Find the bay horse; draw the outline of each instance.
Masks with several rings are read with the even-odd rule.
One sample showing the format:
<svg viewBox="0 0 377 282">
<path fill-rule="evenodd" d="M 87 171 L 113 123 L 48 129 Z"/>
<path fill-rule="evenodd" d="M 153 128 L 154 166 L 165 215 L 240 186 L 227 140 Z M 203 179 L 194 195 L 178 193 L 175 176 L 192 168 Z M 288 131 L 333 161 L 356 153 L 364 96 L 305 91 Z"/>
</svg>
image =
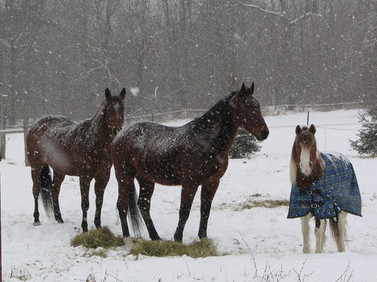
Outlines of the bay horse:
<svg viewBox="0 0 377 282">
<path fill-rule="evenodd" d="M 89 189 L 91 180 L 95 178 L 96 209 L 94 223 L 97 228 L 101 228 L 101 213 L 104 191 L 109 179 L 111 166 L 110 145 L 117 132 L 121 129 L 124 121 L 124 99 L 127 91 L 123 88 L 118 96 L 112 96 L 110 91 L 107 87 L 104 100 L 92 118 L 77 123 L 62 116 L 48 116 L 40 119 L 29 130 L 26 137 L 26 146 L 27 156 L 30 163 L 33 186 L 34 208 L 34 225 L 40 225 L 38 205 L 38 198 L 41 191 L 44 206 L 48 215 L 53 212 L 57 222 L 63 223 L 59 205 L 59 195 L 61 185 L 66 175 L 79 176 L 82 214 L 82 228 L 84 232 L 88 232 L 87 213 L 89 206 Z M 51 178 L 49 166 L 53 171 L 53 181 Z"/>
<path fill-rule="evenodd" d="M 267 138 L 269 131 L 260 110 L 260 105 L 253 95 L 254 87 L 254 82 L 249 89 L 243 83 L 240 90 L 234 92 L 221 100 L 200 117 L 193 120 L 180 127 L 171 127 L 149 122 L 137 123 L 119 132 L 112 143 L 112 155 L 119 191 L 117 205 L 121 222 L 123 236 L 128 238 L 127 212 L 130 211 L 132 225 L 138 227 L 140 218 L 136 210 L 139 207 L 151 240 L 159 240 L 160 238 L 154 226 L 150 213 L 151 198 L 154 191 L 155 183 L 166 185 L 182 185 L 178 225 L 174 235 L 174 241 L 182 241 L 184 227 L 189 216 L 194 197 L 199 186 L 201 185 L 201 197 L 199 238 L 207 238 L 207 226 L 212 201 L 219 185 L 220 179 L 226 171 L 228 164 L 228 153 L 239 127 L 243 128 L 255 135 L 258 140 L 263 140 Z M 140 193 L 137 204 L 134 181 L 136 177 L 140 187 Z M 130 197 L 135 198 L 135 204 L 129 207 Z"/>
<path fill-rule="evenodd" d="M 324 248 L 326 227 L 328 218 L 330 223 L 330 227 L 339 252 L 345 252 L 346 219 L 347 213 L 361 216 L 361 198 L 357 181 L 352 164 L 344 155 L 337 153 L 322 153 L 318 151 L 315 135 L 316 131 L 316 127 L 312 124 L 309 128 L 296 126 L 296 135 L 292 150 L 290 164 L 290 177 L 292 185 L 288 217 L 289 218 L 301 217 L 301 225 L 303 237 L 303 253 L 310 253 L 309 230 L 309 221 L 311 217 L 315 218 L 316 253 L 322 253 Z"/>
</svg>

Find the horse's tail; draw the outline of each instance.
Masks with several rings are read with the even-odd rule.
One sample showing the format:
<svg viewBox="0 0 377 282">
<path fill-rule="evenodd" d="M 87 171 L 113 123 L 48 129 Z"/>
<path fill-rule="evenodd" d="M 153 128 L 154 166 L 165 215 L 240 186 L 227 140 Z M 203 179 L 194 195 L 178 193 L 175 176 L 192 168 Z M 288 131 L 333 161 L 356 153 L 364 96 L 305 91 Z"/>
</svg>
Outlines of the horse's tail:
<svg viewBox="0 0 377 282">
<path fill-rule="evenodd" d="M 49 166 L 47 165 L 46 165 L 42 168 L 40 176 L 41 190 L 42 201 L 44 209 L 48 217 L 51 217 L 53 214 L 53 209 L 52 190 L 53 188 L 51 175 Z"/>
<path fill-rule="evenodd" d="M 329 220 L 331 232 L 333 236 L 334 240 L 335 239 L 339 238 L 340 231 L 338 225 L 338 219 L 330 218 Z"/>
<path fill-rule="evenodd" d="M 129 217 L 131 222 L 132 227 L 135 237 L 141 237 L 141 233 L 140 229 L 142 224 L 142 219 L 137 203 L 138 196 L 134 184 L 133 187 L 131 191 L 129 191 L 128 204 Z"/>
<path fill-rule="evenodd" d="M 340 212 L 336 218 L 330 218 L 329 223 L 330 221 L 330 229 L 331 227 L 332 234 L 337 243 L 338 245 L 339 243 L 340 238 L 341 238 L 345 239 L 347 235 L 346 230 L 347 221 L 346 218 L 346 213 L 342 212 Z"/>
</svg>

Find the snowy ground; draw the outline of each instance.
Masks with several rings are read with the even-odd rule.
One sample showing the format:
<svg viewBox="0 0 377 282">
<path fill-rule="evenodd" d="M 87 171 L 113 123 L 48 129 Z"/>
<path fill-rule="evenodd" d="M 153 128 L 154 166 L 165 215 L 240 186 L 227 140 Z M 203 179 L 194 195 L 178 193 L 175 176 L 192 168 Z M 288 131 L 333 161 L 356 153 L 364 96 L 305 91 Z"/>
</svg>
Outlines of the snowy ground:
<svg viewBox="0 0 377 282">
<path fill-rule="evenodd" d="M 262 143 L 262 151 L 250 160 L 232 160 L 216 194 L 207 232 L 226 256 L 195 259 L 188 257 L 175 257 L 161 258 L 128 256 L 125 246 L 109 252 L 106 258 L 91 256 L 82 248 L 70 247 L 70 239 L 80 232 L 81 215 L 79 186 L 77 177 L 66 177 L 62 187 L 60 201 L 64 224 L 58 224 L 41 214 L 42 225 L 37 227 L 32 226 L 33 203 L 31 189 L 30 168 L 24 167 L 22 135 L 8 135 L 7 160 L 0 163 L 1 175 L 1 207 L 3 258 L 3 281 L 16 281 L 23 278 L 33 281 L 212 281 L 377 281 L 377 190 L 375 176 L 377 165 L 377 159 L 362 159 L 349 147 L 349 139 L 355 138 L 358 129 L 357 110 L 311 113 L 311 120 L 317 124 L 317 138 L 320 151 L 340 151 L 351 158 L 358 178 L 363 200 L 363 218 L 349 216 L 348 249 L 346 253 L 337 253 L 332 239 L 329 235 L 324 254 L 302 254 L 302 241 L 299 219 L 286 219 L 287 207 L 271 208 L 256 208 L 239 211 L 237 207 L 254 194 L 262 194 L 255 200 L 270 199 L 288 199 L 290 190 L 288 175 L 288 163 L 296 123 L 303 124 L 306 120 L 305 113 L 266 117 L 271 132 L 268 139 Z M 180 191 L 179 187 L 167 187 L 157 186 L 152 203 L 151 213 L 160 236 L 165 239 L 171 239 L 177 224 Z M 117 195 L 115 179 L 113 175 L 106 191 L 101 221 L 117 234 L 121 234 L 121 228 L 117 220 L 115 206 Z M 199 222 L 199 208 L 198 193 L 184 233 L 184 242 L 190 242 L 196 239 Z M 88 217 L 93 229 L 94 207 L 94 191 L 91 190 L 91 206 Z"/>
</svg>

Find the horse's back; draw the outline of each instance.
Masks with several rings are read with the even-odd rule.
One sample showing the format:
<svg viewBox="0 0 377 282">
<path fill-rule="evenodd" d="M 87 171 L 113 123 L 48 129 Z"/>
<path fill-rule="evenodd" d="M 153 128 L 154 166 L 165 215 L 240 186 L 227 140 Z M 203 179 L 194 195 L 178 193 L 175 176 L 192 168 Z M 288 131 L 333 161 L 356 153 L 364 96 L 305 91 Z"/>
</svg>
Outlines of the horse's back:
<svg viewBox="0 0 377 282">
<path fill-rule="evenodd" d="M 76 124 L 75 123 L 67 118 L 63 116 L 47 116 L 41 118 L 34 123 L 30 128 L 28 132 L 27 136 L 40 136 L 44 134 L 45 132 L 53 130 L 57 131 L 57 128 L 67 128 L 71 127 Z"/>
<path fill-rule="evenodd" d="M 184 151 L 184 147 L 183 143 L 185 128 L 181 127 L 171 127 L 155 123 L 147 122 L 141 122 L 133 125 L 119 132 L 112 145 L 112 154 L 115 167 L 122 165 L 129 169 L 135 169 L 137 176 L 156 182 L 167 185 L 178 185 L 180 182 L 180 173 Z"/>
<path fill-rule="evenodd" d="M 175 139 L 181 135 L 182 131 L 180 127 L 174 127 L 166 126 L 161 124 L 149 122 L 140 122 L 142 123 L 137 123 L 130 126 L 121 130 L 114 139 L 113 146 L 117 147 L 124 146 L 134 146 L 138 147 L 142 146 L 144 147 L 146 143 L 153 143 L 157 141 L 162 142 L 160 141 Z"/>
<path fill-rule="evenodd" d="M 48 162 L 48 160 L 55 160 L 60 159 L 62 163 L 68 163 L 65 153 L 65 144 L 70 142 L 63 142 L 69 134 L 68 134 L 76 125 L 76 123 L 63 116 L 46 116 L 36 121 L 30 128 L 26 137 L 26 148 L 29 161 L 32 167 Z"/>
</svg>

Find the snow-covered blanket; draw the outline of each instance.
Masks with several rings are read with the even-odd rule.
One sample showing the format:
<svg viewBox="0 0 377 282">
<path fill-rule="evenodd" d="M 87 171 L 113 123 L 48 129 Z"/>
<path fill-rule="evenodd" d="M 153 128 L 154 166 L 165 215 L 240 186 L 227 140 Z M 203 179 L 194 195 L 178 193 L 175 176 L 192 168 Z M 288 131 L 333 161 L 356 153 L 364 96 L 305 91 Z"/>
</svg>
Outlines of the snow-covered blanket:
<svg viewBox="0 0 377 282">
<path fill-rule="evenodd" d="M 317 181 L 310 186 L 304 189 L 300 188 L 295 184 L 292 185 L 289 208 L 288 218 L 302 217 L 311 212 L 313 216 L 320 219 L 336 217 L 341 210 L 355 215 L 361 216 L 361 198 L 357 180 L 352 164 L 343 154 L 321 153 L 321 157 L 325 162 L 326 167 L 323 176 Z"/>
</svg>

